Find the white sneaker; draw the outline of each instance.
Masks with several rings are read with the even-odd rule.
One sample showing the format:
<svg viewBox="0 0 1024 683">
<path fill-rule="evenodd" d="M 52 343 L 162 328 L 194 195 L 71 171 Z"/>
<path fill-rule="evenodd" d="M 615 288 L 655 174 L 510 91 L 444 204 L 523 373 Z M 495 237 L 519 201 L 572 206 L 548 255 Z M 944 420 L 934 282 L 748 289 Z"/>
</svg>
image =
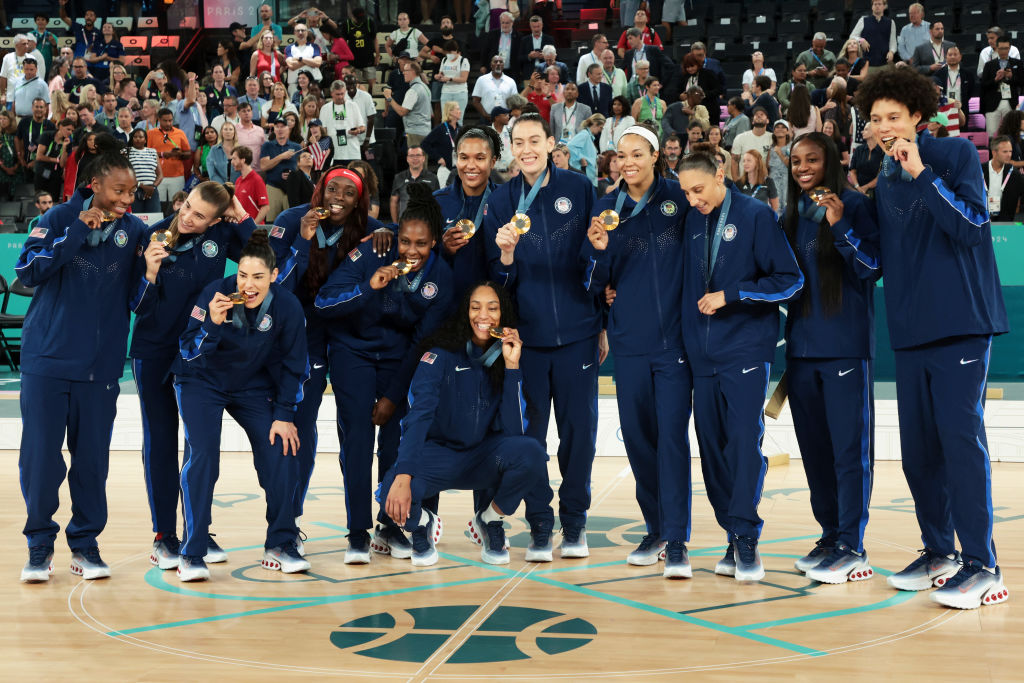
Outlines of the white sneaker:
<svg viewBox="0 0 1024 683">
<path fill-rule="evenodd" d="M 93 547 L 80 552 L 73 552 L 70 568 L 71 573 L 82 577 L 83 579 L 90 580 L 110 577 L 111 573 L 110 569 L 102 559 L 99 554 L 98 548 Z"/>
<path fill-rule="evenodd" d="M 299 555 L 293 541 L 274 548 L 265 550 L 261 564 L 264 569 L 281 572 L 286 574 L 304 572 L 311 568 L 309 561 Z"/>
<path fill-rule="evenodd" d="M 178 577 L 181 582 L 187 582 L 204 581 L 210 579 L 210 573 L 203 559 L 196 557 L 190 558 L 186 556 L 180 556 L 177 572 Z"/>
<path fill-rule="evenodd" d="M 45 546 L 35 546 L 29 549 L 29 559 L 22 571 L 20 581 L 28 583 L 38 583 L 48 581 L 54 570 L 53 559 L 53 550 Z"/>
</svg>

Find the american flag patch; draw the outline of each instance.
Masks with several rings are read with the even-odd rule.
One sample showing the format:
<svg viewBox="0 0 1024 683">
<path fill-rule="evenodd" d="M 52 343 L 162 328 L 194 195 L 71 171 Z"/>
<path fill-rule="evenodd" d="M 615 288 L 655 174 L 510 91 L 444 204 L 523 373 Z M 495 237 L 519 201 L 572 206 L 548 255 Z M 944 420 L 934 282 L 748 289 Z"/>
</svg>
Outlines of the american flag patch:
<svg viewBox="0 0 1024 683">
<path fill-rule="evenodd" d="M 424 362 L 429 364 L 433 364 L 437 357 L 435 353 L 430 352 L 426 352 L 421 358 L 421 362 Z"/>
<path fill-rule="evenodd" d="M 30 232 L 29 236 L 36 238 L 44 238 L 48 233 L 48 229 L 40 227 L 36 227 Z"/>
<path fill-rule="evenodd" d="M 275 238 L 283 238 L 285 234 L 285 229 L 279 226 L 273 226 L 270 231 L 269 236 Z"/>
<path fill-rule="evenodd" d="M 351 261 L 355 262 L 361 257 L 361 253 L 358 248 L 354 248 L 348 255 Z"/>
<path fill-rule="evenodd" d="M 205 319 L 206 315 L 206 310 L 202 309 L 196 304 L 191 311 L 191 317 L 198 320 L 202 323 Z"/>
</svg>

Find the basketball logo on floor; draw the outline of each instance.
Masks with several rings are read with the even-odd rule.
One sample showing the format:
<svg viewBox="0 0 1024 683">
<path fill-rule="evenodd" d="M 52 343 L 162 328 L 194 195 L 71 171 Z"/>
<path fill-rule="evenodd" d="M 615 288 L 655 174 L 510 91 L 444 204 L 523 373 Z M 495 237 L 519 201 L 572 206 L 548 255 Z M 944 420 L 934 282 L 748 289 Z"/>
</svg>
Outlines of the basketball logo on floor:
<svg viewBox="0 0 1024 683">
<path fill-rule="evenodd" d="M 458 664 L 501 662 L 529 659 L 540 654 L 555 655 L 577 649 L 591 642 L 598 629 L 588 621 L 552 611 L 533 608 L 502 605 L 495 609 L 447 659 L 447 663 Z M 451 639 L 479 609 L 480 605 L 449 605 L 406 609 L 395 614 L 383 612 L 355 619 L 341 625 L 331 633 L 330 640 L 336 647 L 364 657 L 383 660 L 422 663 L 427 661 Z"/>
</svg>

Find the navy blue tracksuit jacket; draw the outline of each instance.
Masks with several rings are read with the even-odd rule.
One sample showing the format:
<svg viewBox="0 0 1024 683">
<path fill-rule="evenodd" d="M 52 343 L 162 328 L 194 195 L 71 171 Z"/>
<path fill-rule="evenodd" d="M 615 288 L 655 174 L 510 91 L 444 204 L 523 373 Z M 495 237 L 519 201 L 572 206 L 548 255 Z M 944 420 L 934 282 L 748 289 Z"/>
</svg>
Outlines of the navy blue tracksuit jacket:
<svg viewBox="0 0 1024 683">
<path fill-rule="evenodd" d="M 477 224 L 478 232 L 470 239 L 468 243 L 453 255 L 449 254 L 440 242 L 435 249 L 451 267 L 454 275 L 455 300 L 459 301 L 468 288 L 488 278 L 487 258 L 483 226 Z M 464 218 L 474 222 L 477 215 L 483 195 L 475 197 L 466 196 L 463 192 L 461 181 L 457 176 L 454 182 L 443 188 L 434 192 L 434 196 L 440 206 L 445 219 L 444 230 L 454 229 L 455 223 Z M 489 182 L 487 187 L 493 192 L 496 186 Z"/>
</svg>

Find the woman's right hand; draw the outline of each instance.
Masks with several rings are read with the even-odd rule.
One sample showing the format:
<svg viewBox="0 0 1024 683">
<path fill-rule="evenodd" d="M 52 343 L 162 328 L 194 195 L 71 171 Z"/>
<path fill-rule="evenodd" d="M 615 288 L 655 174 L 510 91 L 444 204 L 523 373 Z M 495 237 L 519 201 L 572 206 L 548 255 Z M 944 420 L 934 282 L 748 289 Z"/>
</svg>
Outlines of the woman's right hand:
<svg viewBox="0 0 1024 683">
<path fill-rule="evenodd" d="M 300 233 L 303 239 L 310 241 L 314 238 L 320 219 L 312 208 L 302 217 L 300 224 Z"/>
<path fill-rule="evenodd" d="M 169 253 L 165 246 L 161 242 L 151 241 L 143 254 L 147 265 L 145 278 L 151 283 L 156 283 L 157 274 L 164 259 L 166 259 Z"/>
<path fill-rule="evenodd" d="M 444 248 L 450 255 L 454 255 L 457 251 L 466 245 L 468 241 L 461 229 L 450 228 L 443 233 L 442 242 Z"/>
<path fill-rule="evenodd" d="M 603 251 L 607 249 L 609 241 L 609 235 L 602 222 L 599 216 L 594 216 L 588 229 L 587 236 L 594 249 L 599 251 Z"/>
<path fill-rule="evenodd" d="M 397 525 L 404 526 L 407 520 L 411 506 L 411 476 L 406 474 L 400 474 L 395 476 L 385 502 L 385 512 Z"/>
<path fill-rule="evenodd" d="M 616 297 L 616 290 L 611 287 L 610 285 L 606 285 L 604 292 L 606 305 L 610 307 L 613 303 Z"/>
<path fill-rule="evenodd" d="M 87 225 L 91 229 L 98 229 L 102 226 L 103 220 L 103 212 L 97 207 L 94 206 L 86 210 L 80 212 L 79 219 Z"/>
<path fill-rule="evenodd" d="M 514 254 L 515 248 L 520 238 L 520 234 L 515 229 L 511 223 L 507 223 L 498 230 L 495 240 L 496 244 L 502 252 L 501 260 L 504 265 L 511 265 Z"/>
<path fill-rule="evenodd" d="M 397 266 L 387 265 L 379 268 L 377 270 L 371 278 L 370 285 L 373 290 L 378 290 L 382 289 L 399 275 Z"/>
<path fill-rule="evenodd" d="M 209 305 L 209 317 L 211 322 L 217 325 L 221 325 L 226 319 L 227 312 L 233 308 L 233 304 L 228 296 L 220 292 L 216 292 Z"/>
</svg>

